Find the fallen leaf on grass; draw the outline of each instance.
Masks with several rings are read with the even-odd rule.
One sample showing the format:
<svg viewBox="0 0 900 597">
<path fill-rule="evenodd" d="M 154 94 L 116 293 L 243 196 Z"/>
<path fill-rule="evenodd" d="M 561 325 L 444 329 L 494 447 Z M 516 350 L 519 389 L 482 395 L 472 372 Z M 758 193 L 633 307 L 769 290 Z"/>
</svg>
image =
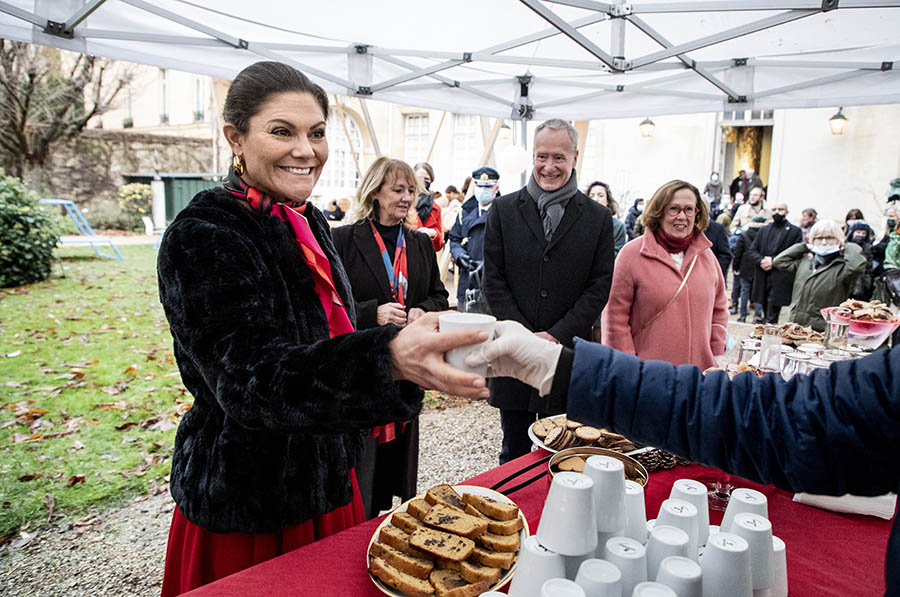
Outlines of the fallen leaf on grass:
<svg viewBox="0 0 900 597">
<path fill-rule="evenodd" d="M 15 388 L 22 387 L 22 384 L 18 382 L 14 381 L 8 381 L 4 384 L 8 387 L 12 387 Z"/>
<path fill-rule="evenodd" d="M 55 506 L 55 498 L 50 494 L 46 494 L 46 495 L 43 501 L 44 505 L 47 507 L 49 512 L 47 522 L 49 523 L 52 519 Z"/>
<path fill-rule="evenodd" d="M 70 369 L 70 373 L 74 375 L 79 378 L 84 377 L 85 373 L 82 369 L 72 367 L 74 368 Z"/>
<path fill-rule="evenodd" d="M 136 364 L 132 364 L 123 371 L 126 374 L 132 374 L 136 372 L 139 368 L 140 367 Z"/>
<path fill-rule="evenodd" d="M 73 446 L 72 446 L 74 450 L 79 450 L 84 449 L 85 445 L 80 441 L 76 439 L 76 440 L 73 441 Z"/>
<path fill-rule="evenodd" d="M 118 395 L 128 388 L 127 382 L 123 380 L 123 381 L 118 382 L 112 386 L 102 386 L 102 391 L 112 396 Z"/>
<path fill-rule="evenodd" d="M 103 410 L 125 410 L 128 408 L 128 404 L 124 400 L 113 403 L 108 403 L 92 404 L 89 406 Z"/>
<path fill-rule="evenodd" d="M 15 533 L 15 531 L 10 531 L 10 532 L 0 535 L 0 546 L 2 546 L 9 542 L 13 537 Z"/>
<path fill-rule="evenodd" d="M 66 487 L 71 487 L 79 483 L 84 484 L 86 479 L 84 474 L 77 474 L 69 477 L 66 483 Z"/>
<path fill-rule="evenodd" d="M 21 350 L 18 350 L 13 352 L 5 354 L 6 359 L 7 358 L 13 358 L 18 356 L 21 354 Z"/>
<path fill-rule="evenodd" d="M 44 475 L 40 473 L 31 473 L 20 476 L 17 480 L 21 482 L 27 482 L 36 479 L 44 477 Z"/>
<path fill-rule="evenodd" d="M 26 442 L 38 440 L 42 437 L 41 434 L 27 434 L 15 433 L 17 434 L 12 434 L 11 438 L 13 444 L 25 443 Z"/>
<path fill-rule="evenodd" d="M 120 431 L 129 429 L 130 428 L 138 425 L 138 423 L 133 421 L 129 421 L 129 422 L 124 423 L 115 427 L 115 429 Z"/>
</svg>

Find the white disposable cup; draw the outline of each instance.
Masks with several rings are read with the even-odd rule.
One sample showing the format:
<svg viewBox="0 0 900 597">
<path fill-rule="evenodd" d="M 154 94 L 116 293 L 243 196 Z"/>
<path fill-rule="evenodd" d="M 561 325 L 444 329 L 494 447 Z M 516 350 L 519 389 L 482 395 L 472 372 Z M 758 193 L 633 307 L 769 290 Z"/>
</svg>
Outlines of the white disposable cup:
<svg viewBox="0 0 900 597">
<path fill-rule="evenodd" d="M 642 544 L 629 537 L 616 537 L 608 540 L 605 546 L 604 559 L 618 567 L 622 575 L 622 594 L 626 596 L 631 595 L 636 585 L 647 580 L 646 549 Z"/>
<path fill-rule="evenodd" d="M 575 579 L 582 563 L 587 560 L 594 559 L 596 554 L 596 549 L 585 554 L 568 556 L 563 556 L 566 572 L 564 577 L 570 580 Z"/>
<path fill-rule="evenodd" d="M 508 594 L 500 591 L 489 591 L 480 594 L 479 597 L 508 597 Z"/>
<path fill-rule="evenodd" d="M 709 532 L 709 516 L 708 489 L 704 483 L 691 479 L 680 479 L 674 482 L 669 498 L 681 499 L 695 506 L 698 512 L 698 546 L 705 545 Z"/>
<path fill-rule="evenodd" d="M 541 587 L 540 592 L 541 597 L 587 597 L 582 587 L 577 584 L 573 581 L 563 578 L 555 578 L 545 581 Z"/>
<path fill-rule="evenodd" d="M 660 564 L 656 578 L 656 582 L 669 586 L 681 597 L 702 597 L 702 573 L 700 565 L 689 558 L 677 556 L 673 556 L 664 559 Z"/>
<path fill-rule="evenodd" d="M 688 556 L 697 562 L 699 545 L 698 532 L 698 517 L 697 508 L 683 500 L 670 498 L 662 503 L 656 519 L 656 527 L 663 525 L 673 526 L 682 530 L 689 536 Z"/>
<path fill-rule="evenodd" d="M 541 544 L 536 536 L 529 536 L 522 544 L 519 554 L 519 561 L 509 589 L 509 596 L 516 597 L 539 597 L 541 588 L 545 581 L 552 578 L 565 578 L 565 567 L 563 557 L 559 554 L 546 548 Z"/>
<path fill-rule="evenodd" d="M 625 530 L 624 535 L 642 543 L 646 542 L 647 534 L 647 526 L 646 509 L 644 495 L 643 486 L 631 480 L 626 480 L 625 485 Z"/>
<path fill-rule="evenodd" d="M 727 507 L 720 526 L 722 532 L 731 532 L 730 528 L 735 515 L 739 513 L 746 512 L 754 513 L 768 519 L 767 497 L 763 494 L 755 490 L 747 488 L 739 488 L 732 491 Z"/>
<path fill-rule="evenodd" d="M 731 528 L 732 533 L 743 538 L 749 544 L 751 575 L 754 590 L 768 589 L 775 584 L 775 561 L 772 530 L 772 526 L 769 520 L 753 513 L 740 513 L 735 515 Z"/>
<path fill-rule="evenodd" d="M 664 559 L 673 556 L 689 557 L 689 538 L 687 533 L 681 529 L 666 525 L 656 525 L 650 533 L 646 547 L 647 551 L 647 563 L 648 579 L 656 580 L 660 564 Z"/>
<path fill-rule="evenodd" d="M 560 472 L 554 476 L 544 506 L 536 535 L 543 546 L 559 554 L 569 556 L 583 556 L 596 550 L 597 535 L 593 504 L 593 480 L 584 474 L 569 472 Z"/>
<path fill-rule="evenodd" d="M 597 528 L 598 532 L 605 533 L 623 531 L 625 527 L 625 480 L 624 463 L 620 460 L 606 455 L 596 455 L 588 458 L 584 471 L 594 482 L 593 496 Z"/>
<path fill-rule="evenodd" d="M 646 581 L 638 584 L 633 590 L 632 597 L 679 597 L 675 591 L 666 585 L 650 581 Z"/>
<path fill-rule="evenodd" d="M 496 322 L 496 318 L 490 315 L 473 313 L 446 312 L 439 315 L 439 332 L 449 332 L 465 330 L 482 330 L 488 333 L 488 340 L 492 339 Z M 455 368 L 483 376 L 487 374 L 487 365 L 472 367 L 465 364 L 465 358 L 486 341 L 479 343 L 459 347 L 449 350 L 445 355 L 446 362 Z"/>
<path fill-rule="evenodd" d="M 752 597 L 752 582 L 750 568 L 749 546 L 743 538 L 730 533 L 718 533 L 710 536 L 702 558 L 699 563 L 702 570 L 702 577 L 703 597 Z"/>
<path fill-rule="evenodd" d="M 768 590 L 770 597 L 788 597 L 788 581 L 786 563 L 786 547 L 784 541 L 777 536 L 773 536 L 773 548 L 775 560 L 775 584 Z"/>
<path fill-rule="evenodd" d="M 647 537 L 651 533 L 655 527 L 656 523 L 656 519 L 651 519 L 646 522 L 646 527 Z"/>
<path fill-rule="evenodd" d="M 596 558 L 583 561 L 575 578 L 575 582 L 583 588 L 586 594 L 592 597 L 622 597 L 622 574 L 617 566 L 606 560 Z"/>
</svg>

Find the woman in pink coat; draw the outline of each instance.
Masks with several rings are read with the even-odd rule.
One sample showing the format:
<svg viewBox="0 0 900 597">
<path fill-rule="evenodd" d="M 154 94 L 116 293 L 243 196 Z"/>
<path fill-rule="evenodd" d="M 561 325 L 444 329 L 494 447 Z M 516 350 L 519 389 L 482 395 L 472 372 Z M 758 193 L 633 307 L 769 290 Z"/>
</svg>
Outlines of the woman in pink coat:
<svg viewBox="0 0 900 597">
<path fill-rule="evenodd" d="M 723 273 L 710 249 L 711 243 L 702 232 L 708 224 L 709 212 L 696 187 L 684 181 L 676 180 L 665 184 L 656 191 L 642 214 L 647 233 L 626 244 L 617 256 L 610 297 L 602 316 L 602 337 L 608 346 L 637 356 L 644 360 L 662 360 L 677 364 L 691 364 L 703 369 L 717 365 L 714 356 L 725 352 L 728 313 Z"/>
</svg>

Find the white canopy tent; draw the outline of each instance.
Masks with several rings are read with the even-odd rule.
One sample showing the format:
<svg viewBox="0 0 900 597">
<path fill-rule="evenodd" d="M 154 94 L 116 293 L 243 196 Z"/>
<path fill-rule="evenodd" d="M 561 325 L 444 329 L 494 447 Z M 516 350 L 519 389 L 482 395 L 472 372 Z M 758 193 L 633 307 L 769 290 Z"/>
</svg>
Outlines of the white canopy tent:
<svg viewBox="0 0 900 597">
<path fill-rule="evenodd" d="M 602 3 L 591 0 L 457 0 L 453 2 L 424 2 L 420 0 L 306 2 L 213 0 L 0 0 L 0 37 L 230 79 L 242 68 L 261 59 L 292 63 L 333 93 L 456 112 L 523 120 L 553 117 L 587 119 L 736 110 L 900 103 L 900 33 L 900 1 L 872 0 L 668 0 Z"/>
</svg>

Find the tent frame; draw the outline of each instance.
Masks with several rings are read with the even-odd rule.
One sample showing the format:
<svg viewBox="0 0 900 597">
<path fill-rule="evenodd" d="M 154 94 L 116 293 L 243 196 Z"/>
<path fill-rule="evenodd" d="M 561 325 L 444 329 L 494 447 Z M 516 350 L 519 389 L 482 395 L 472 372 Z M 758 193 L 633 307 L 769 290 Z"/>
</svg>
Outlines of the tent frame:
<svg viewBox="0 0 900 597">
<path fill-rule="evenodd" d="M 900 8 L 900 0 L 707 0 L 664 3 L 615 1 L 609 4 L 592 0 L 517 0 L 548 23 L 549 27 L 475 51 L 451 52 L 379 47 L 358 43 L 343 46 L 273 43 L 244 39 L 144 0 L 119 0 L 124 4 L 190 29 L 198 35 L 162 35 L 131 31 L 102 30 L 83 26 L 87 18 L 108 6 L 107 0 L 85 0 L 84 4 L 63 21 L 54 21 L 0 0 L 0 12 L 31 24 L 50 36 L 70 40 L 113 40 L 217 47 L 221 46 L 292 65 L 315 78 L 333 84 L 329 89 L 363 99 L 378 99 L 387 92 L 429 90 L 453 88 L 488 101 L 499 110 L 508 110 L 513 119 L 531 119 L 536 109 L 569 104 L 614 93 L 667 96 L 721 102 L 726 109 L 753 109 L 757 100 L 893 70 L 894 56 L 871 62 L 740 57 L 706 62 L 694 60 L 689 53 L 816 15 L 837 10 Z M 523 74 L 498 79 L 465 81 L 441 75 L 442 71 L 481 63 L 555 67 L 585 76 L 596 75 L 586 86 L 594 91 L 532 105 L 528 91 L 537 78 L 527 70 Z M 776 12 L 744 24 L 681 43 L 673 43 L 640 16 L 666 13 L 729 12 L 761 11 Z M 363 61 L 380 61 L 399 68 L 402 72 L 379 81 L 354 81 L 288 56 L 284 52 L 302 52 L 308 54 L 355 54 Z M 746 67 L 843 71 L 827 76 L 765 89 L 742 90 L 727 81 L 729 71 Z M 561 59 L 511 55 L 506 52 L 556 36 L 566 37 L 586 54 L 585 59 Z M 658 86 L 678 79 L 667 75 L 626 85 L 602 83 L 604 75 L 644 75 L 673 70 L 688 74 L 684 81 L 693 83 L 698 77 L 710 86 L 709 92 Z M 662 48 L 642 56 L 624 57 L 626 34 L 644 34 Z M 608 51 L 579 30 L 602 21 L 610 21 L 611 31 Z M 554 4 L 586 10 L 592 14 L 568 21 L 550 10 Z M 541 86 L 567 88 L 585 86 L 583 79 L 541 78 Z M 508 82 L 513 90 L 511 97 L 504 98 L 480 88 Z M 433 62 L 424 66 L 404 58 Z"/>
</svg>

